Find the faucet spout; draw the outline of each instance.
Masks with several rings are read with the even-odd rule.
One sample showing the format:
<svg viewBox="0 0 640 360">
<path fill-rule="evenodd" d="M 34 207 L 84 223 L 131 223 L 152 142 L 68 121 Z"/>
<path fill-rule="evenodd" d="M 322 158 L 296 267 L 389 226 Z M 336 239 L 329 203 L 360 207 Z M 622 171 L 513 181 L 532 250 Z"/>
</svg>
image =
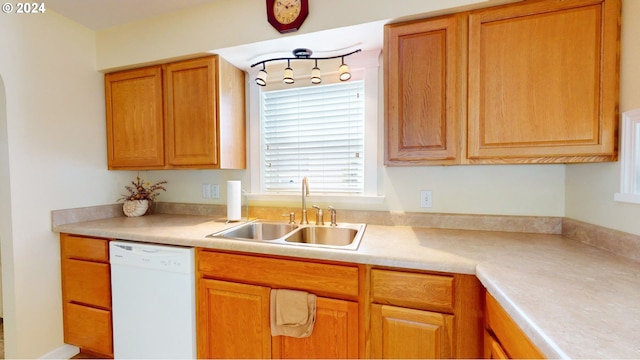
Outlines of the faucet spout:
<svg viewBox="0 0 640 360">
<path fill-rule="evenodd" d="M 307 177 L 303 177 L 302 182 L 302 218 L 300 224 L 305 225 L 309 224 L 307 216 L 306 203 L 306 198 L 309 194 L 308 180 Z"/>
</svg>

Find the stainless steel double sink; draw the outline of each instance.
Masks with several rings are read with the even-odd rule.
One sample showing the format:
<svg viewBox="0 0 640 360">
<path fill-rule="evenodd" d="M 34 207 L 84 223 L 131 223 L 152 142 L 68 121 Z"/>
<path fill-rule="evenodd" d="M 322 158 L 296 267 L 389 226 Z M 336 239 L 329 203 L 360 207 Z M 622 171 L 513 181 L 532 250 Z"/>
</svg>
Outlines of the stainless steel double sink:
<svg viewBox="0 0 640 360">
<path fill-rule="evenodd" d="M 324 247 L 338 249 L 353 250 L 357 249 L 365 231 L 366 224 L 351 224 L 343 223 L 336 225 L 299 225 L 276 221 L 255 220 L 209 235 L 207 237 L 226 239 L 242 240 L 278 244 Z"/>
</svg>

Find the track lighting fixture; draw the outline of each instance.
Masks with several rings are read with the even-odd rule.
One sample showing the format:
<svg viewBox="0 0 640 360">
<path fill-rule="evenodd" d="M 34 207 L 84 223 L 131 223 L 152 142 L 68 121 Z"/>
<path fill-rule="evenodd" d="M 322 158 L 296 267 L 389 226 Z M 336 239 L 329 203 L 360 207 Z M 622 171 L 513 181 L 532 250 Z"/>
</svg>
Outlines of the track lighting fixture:
<svg viewBox="0 0 640 360">
<path fill-rule="evenodd" d="M 339 68 L 339 79 L 342 81 L 346 81 L 350 79 L 351 77 L 348 66 L 344 63 L 344 57 L 342 57 L 342 63 Z"/>
<path fill-rule="evenodd" d="M 293 50 L 294 57 L 284 58 L 275 58 L 261 61 L 251 65 L 252 68 L 262 64 L 262 68 L 258 73 L 255 79 L 256 84 L 260 86 L 265 86 L 267 83 L 267 73 L 265 65 L 266 63 L 274 61 L 287 61 L 287 66 L 284 70 L 283 81 L 286 84 L 293 84 L 294 82 L 293 70 L 291 67 L 291 60 L 299 61 L 310 60 L 316 61 L 311 73 L 311 83 L 316 84 L 320 84 L 322 81 L 320 69 L 318 66 L 318 60 L 341 59 L 341 64 L 338 70 L 339 78 L 342 81 L 346 81 L 350 79 L 351 75 L 349 71 L 349 67 L 344 63 L 344 58 L 350 55 L 360 52 L 361 49 L 356 50 L 346 54 L 329 57 L 311 57 L 312 53 L 311 49 L 302 48 L 298 48 Z"/>
<path fill-rule="evenodd" d="M 294 82 L 293 74 L 293 70 L 290 66 L 290 60 L 287 60 L 287 66 L 284 71 L 283 79 L 283 83 L 288 84 L 293 84 Z"/>
<path fill-rule="evenodd" d="M 255 80 L 257 84 L 261 86 L 265 86 L 266 85 L 267 75 L 268 75 L 266 71 L 265 64 L 263 64 L 263 66 L 261 70 L 259 71 L 257 76 Z"/>
</svg>

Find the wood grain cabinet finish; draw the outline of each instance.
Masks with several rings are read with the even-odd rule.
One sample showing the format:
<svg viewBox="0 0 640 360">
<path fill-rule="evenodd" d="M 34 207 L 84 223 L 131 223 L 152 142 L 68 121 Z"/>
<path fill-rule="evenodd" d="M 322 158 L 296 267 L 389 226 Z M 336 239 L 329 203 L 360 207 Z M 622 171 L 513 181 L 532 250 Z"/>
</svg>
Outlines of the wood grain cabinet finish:
<svg viewBox="0 0 640 360">
<path fill-rule="evenodd" d="M 506 358 L 525 359 L 541 359 L 545 357 L 507 313 L 500 305 L 493 296 L 486 292 L 485 296 L 486 310 L 485 352 L 485 358 L 500 359 Z"/>
<path fill-rule="evenodd" d="M 371 332 L 372 342 L 371 357 L 389 359 L 440 359 L 453 357 L 453 336 L 454 328 L 453 324 L 454 316 L 446 314 L 377 304 L 373 304 L 371 311 Z"/>
<path fill-rule="evenodd" d="M 67 234 L 61 234 L 61 264 L 63 307 L 64 337 L 65 342 L 79 347 L 84 350 L 104 356 L 113 357 L 113 351 L 111 305 L 111 290 L 108 248 L 109 239 L 102 239 L 85 237 Z"/>
<path fill-rule="evenodd" d="M 105 75 L 105 89 L 108 162 L 109 169 L 134 169 L 163 168 L 165 163 L 164 146 L 163 85 L 161 65 L 120 72 Z"/>
<path fill-rule="evenodd" d="M 465 109 L 459 106 L 462 100 L 459 96 L 463 89 L 466 71 L 464 67 L 466 50 L 464 42 L 466 25 L 461 14 L 434 19 L 389 25 L 385 26 L 385 43 L 384 48 L 385 70 L 385 128 L 386 132 L 385 161 L 386 165 L 395 165 L 418 164 L 426 162 L 436 164 L 448 164 L 459 162 L 462 130 L 460 125 Z"/>
<path fill-rule="evenodd" d="M 321 263 L 299 259 L 278 258 L 221 252 L 198 248 L 198 287 L 197 330 L 198 358 L 361 358 L 361 319 L 360 314 L 363 309 L 360 300 L 359 281 L 362 267 L 345 264 Z M 297 338 L 281 336 L 271 337 L 269 320 L 270 302 L 270 290 L 279 288 L 308 291 L 317 295 L 316 321 L 312 335 L 306 338 Z"/>
<path fill-rule="evenodd" d="M 617 154 L 619 71 L 620 0 L 534 0 L 498 6 L 451 15 L 385 26 L 385 164 L 390 165 L 411 165 L 513 163 L 558 163 L 616 161 Z"/>
<path fill-rule="evenodd" d="M 546 0 L 526 2 L 472 12 L 469 18 L 468 158 L 473 162 L 573 162 L 612 161 L 617 159 L 617 115 L 619 71 L 620 0 Z"/>
<path fill-rule="evenodd" d="M 166 169 L 179 168 L 202 169 L 244 169 L 246 165 L 246 133 L 244 99 L 244 73 L 218 56 L 205 57 L 121 72 L 105 74 L 105 86 L 107 117 L 107 139 L 110 169 Z"/>
<path fill-rule="evenodd" d="M 483 354 L 483 288 L 475 276 L 456 274 L 430 274 L 398 269 L 371 269 L 371 276 L 371 358 L 480 358 Z"/>
</svg>

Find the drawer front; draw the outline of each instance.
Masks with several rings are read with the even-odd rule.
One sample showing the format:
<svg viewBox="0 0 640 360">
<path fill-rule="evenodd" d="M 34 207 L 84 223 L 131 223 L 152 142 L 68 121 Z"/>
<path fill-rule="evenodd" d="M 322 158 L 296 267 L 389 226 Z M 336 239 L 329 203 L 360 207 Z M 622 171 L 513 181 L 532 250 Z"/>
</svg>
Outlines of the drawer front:
<svg viewBox="0 0 640 360">
<path fill-rule="evenodd" d="M 79 236 L 67 234 L 61 234 L 61 249 L 63 258 L 68 258 L 81 259 L 104 262 L 109 262 L 109 257 L 108 246 L 109 240 L 105 239 Z"/>
<path fill-rule="evenodd" d="M 64 309 L 64 342 L 105 355 L 112 356 L 113 352 L 112 323 L 111 312 L 86 306 L 70 303 L 66 303 Z"/>
<path fill-rule="evenodd" d="M 198 267 L 200 275 L 205 277 L 268 286 L 275 288 L 284 288 L 308 291 L 320 295 L 348 299 L 358 299 L 358 276 L 359 270 L 357 266 L 351 266 L 319 263 L 296 260 L 282 259 L 236 254 L 222 253 L 199 249 L 198 256 Z"/>
<path fill-rule="evenodd" d="M 99 307 L 105 309 L 111 309 L 110 265 L 106 264 L 74 259 L 64 259 L 62 275 L 63 297 L 65 302 L 74 302 Z"/>
<path fill-rule="evenodd" d="M 485 316 L 488 329 L 494 334 L 509 358 L 531 358 L 540 359 L 545 358 L 537 347 L 533 344 L 522 330 L 502 307 L 493 296 L 486 292 L 485 298 L 486 304 L 486 312 Z"/>
<path fill-rule="evenodd" d="M 393 305 L 411 308 L 427 310 L 432 310 L 452 313 L 454 304 L 453 287 L 454 278 L 452 276 L 412 273 L 377 269 L 373 269 L 371 273 L 372 289 L 372 301 L 376 303 Z"/>
</svg>

